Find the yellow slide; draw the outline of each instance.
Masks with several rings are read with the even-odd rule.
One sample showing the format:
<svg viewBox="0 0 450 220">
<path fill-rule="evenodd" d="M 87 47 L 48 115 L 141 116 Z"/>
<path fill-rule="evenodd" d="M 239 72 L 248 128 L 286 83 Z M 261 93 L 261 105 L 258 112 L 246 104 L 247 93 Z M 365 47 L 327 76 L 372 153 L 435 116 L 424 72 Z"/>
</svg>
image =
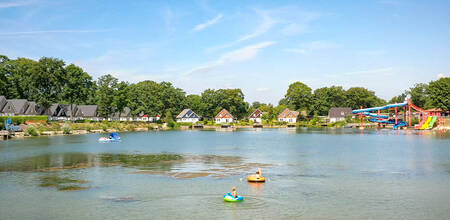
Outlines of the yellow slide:
<svg viewBox="0 0 450 220">
<path fill-rule="evenodd" d="M 428 116 L 427 120 L 426 121 L 422 126 L 420 129 L 423 129 L 421 130 L 428 128 L 429 127 L 429 123 L 430 123 L 433 117 L 432 116 Z"/>
</svg>

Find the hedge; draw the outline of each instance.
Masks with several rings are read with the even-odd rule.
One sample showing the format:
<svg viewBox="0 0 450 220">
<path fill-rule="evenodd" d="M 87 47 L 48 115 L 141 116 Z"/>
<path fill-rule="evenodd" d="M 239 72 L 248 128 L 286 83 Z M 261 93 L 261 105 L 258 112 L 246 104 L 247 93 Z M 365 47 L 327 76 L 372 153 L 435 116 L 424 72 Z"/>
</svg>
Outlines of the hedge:
<svg viewBox="0 0 450 220">
<path fill-rule="evenodd" d="M 20 124 L 25 124 L 25 121 L 43 121 L 47 122 L 48 120 L 48 116 L 0 116 L 0 122 L 1 122 L 0 126 L 3 130 L 5 121 L 9 118 L 11 118 L 13 124 L 19 125 Z"/>
</svg>

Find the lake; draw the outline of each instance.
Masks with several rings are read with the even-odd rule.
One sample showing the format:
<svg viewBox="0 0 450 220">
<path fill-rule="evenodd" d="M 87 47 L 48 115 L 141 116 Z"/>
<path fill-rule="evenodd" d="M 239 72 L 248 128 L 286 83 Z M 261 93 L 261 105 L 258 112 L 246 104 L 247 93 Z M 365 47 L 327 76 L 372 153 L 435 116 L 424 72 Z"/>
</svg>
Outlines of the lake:
<svg viewBox="0 0 450 220">
<path fill-rule="evenodd" d="M 166 131 L 121 133 L 122 142 L 105 144 L 97 143 L 98 138 L 106 134 L 40 137 L 0 141 L 0 219 L 209 219 L 214 218 L 237 219 L 256 218 L 301 219 L 450 219 L 450 133 L 402 130 L 308 129 L 304 128 L 292 129 L 240 129 L 235 132 L 203 131 Z M 225 203 L 222 196 L 234 186 L 244 198 L 243 203 Z M 246 176 L 255 172 L 260 166 L 268 182 L 251 184 L 246 181 Z"/>
</svg>

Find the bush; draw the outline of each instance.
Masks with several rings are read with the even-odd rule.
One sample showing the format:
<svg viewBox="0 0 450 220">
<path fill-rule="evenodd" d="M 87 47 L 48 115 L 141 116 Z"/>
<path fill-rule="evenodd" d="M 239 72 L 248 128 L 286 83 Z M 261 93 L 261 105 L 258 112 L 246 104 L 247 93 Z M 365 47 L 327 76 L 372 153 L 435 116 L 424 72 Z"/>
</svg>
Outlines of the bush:
<svg viewBox="0 0 450 220">
<path fill-rule="evenodd" d="M 71 131 L 70 127 L 66 126 L 67 127 L 63 127 L 63 134 L 70 134 L 71 132 Z"/>
<path fill-rule="evenodd" d="M 32 136 L 38 136 L 38 133 L 35 127 L 29 126 L 28 126 L 25 131 L 25 134 Z"/>
</svg>

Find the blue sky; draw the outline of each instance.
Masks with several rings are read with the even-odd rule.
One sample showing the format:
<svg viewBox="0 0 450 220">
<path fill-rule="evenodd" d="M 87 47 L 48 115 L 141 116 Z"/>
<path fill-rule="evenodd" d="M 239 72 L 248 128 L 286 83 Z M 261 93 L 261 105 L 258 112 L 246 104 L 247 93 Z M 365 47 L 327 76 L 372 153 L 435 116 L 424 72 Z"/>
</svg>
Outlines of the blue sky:
<svg viewBox="0 0 450 220">
<path fill-rule="evenodd" d="M 208 88 L 242 88 L 248 102 L 257 101 L 276 103 L 283 97 L 289 84 L 296 81 L 304 82 L 314 89 L 326 86 L 341 85 L 345 88 L 361 86 L 371 89 L 380 97 L 388 99 L 417 83 L 435 80 L 440 76 L 450 76 L 450 1 L 417 1 L 395 0 L 351 1 L 205 1 L 172 1 L 54 0 L 0 0 L 0 53 L 12 58 L 23 57 L 38 59 L 43 56 L 60 58 L 80 66 L 96 78 L 108 72 L 123 81 L 136 82 L 144 80 L 168 81 L 190 93 L 198 94 Z"/>
</svg>

